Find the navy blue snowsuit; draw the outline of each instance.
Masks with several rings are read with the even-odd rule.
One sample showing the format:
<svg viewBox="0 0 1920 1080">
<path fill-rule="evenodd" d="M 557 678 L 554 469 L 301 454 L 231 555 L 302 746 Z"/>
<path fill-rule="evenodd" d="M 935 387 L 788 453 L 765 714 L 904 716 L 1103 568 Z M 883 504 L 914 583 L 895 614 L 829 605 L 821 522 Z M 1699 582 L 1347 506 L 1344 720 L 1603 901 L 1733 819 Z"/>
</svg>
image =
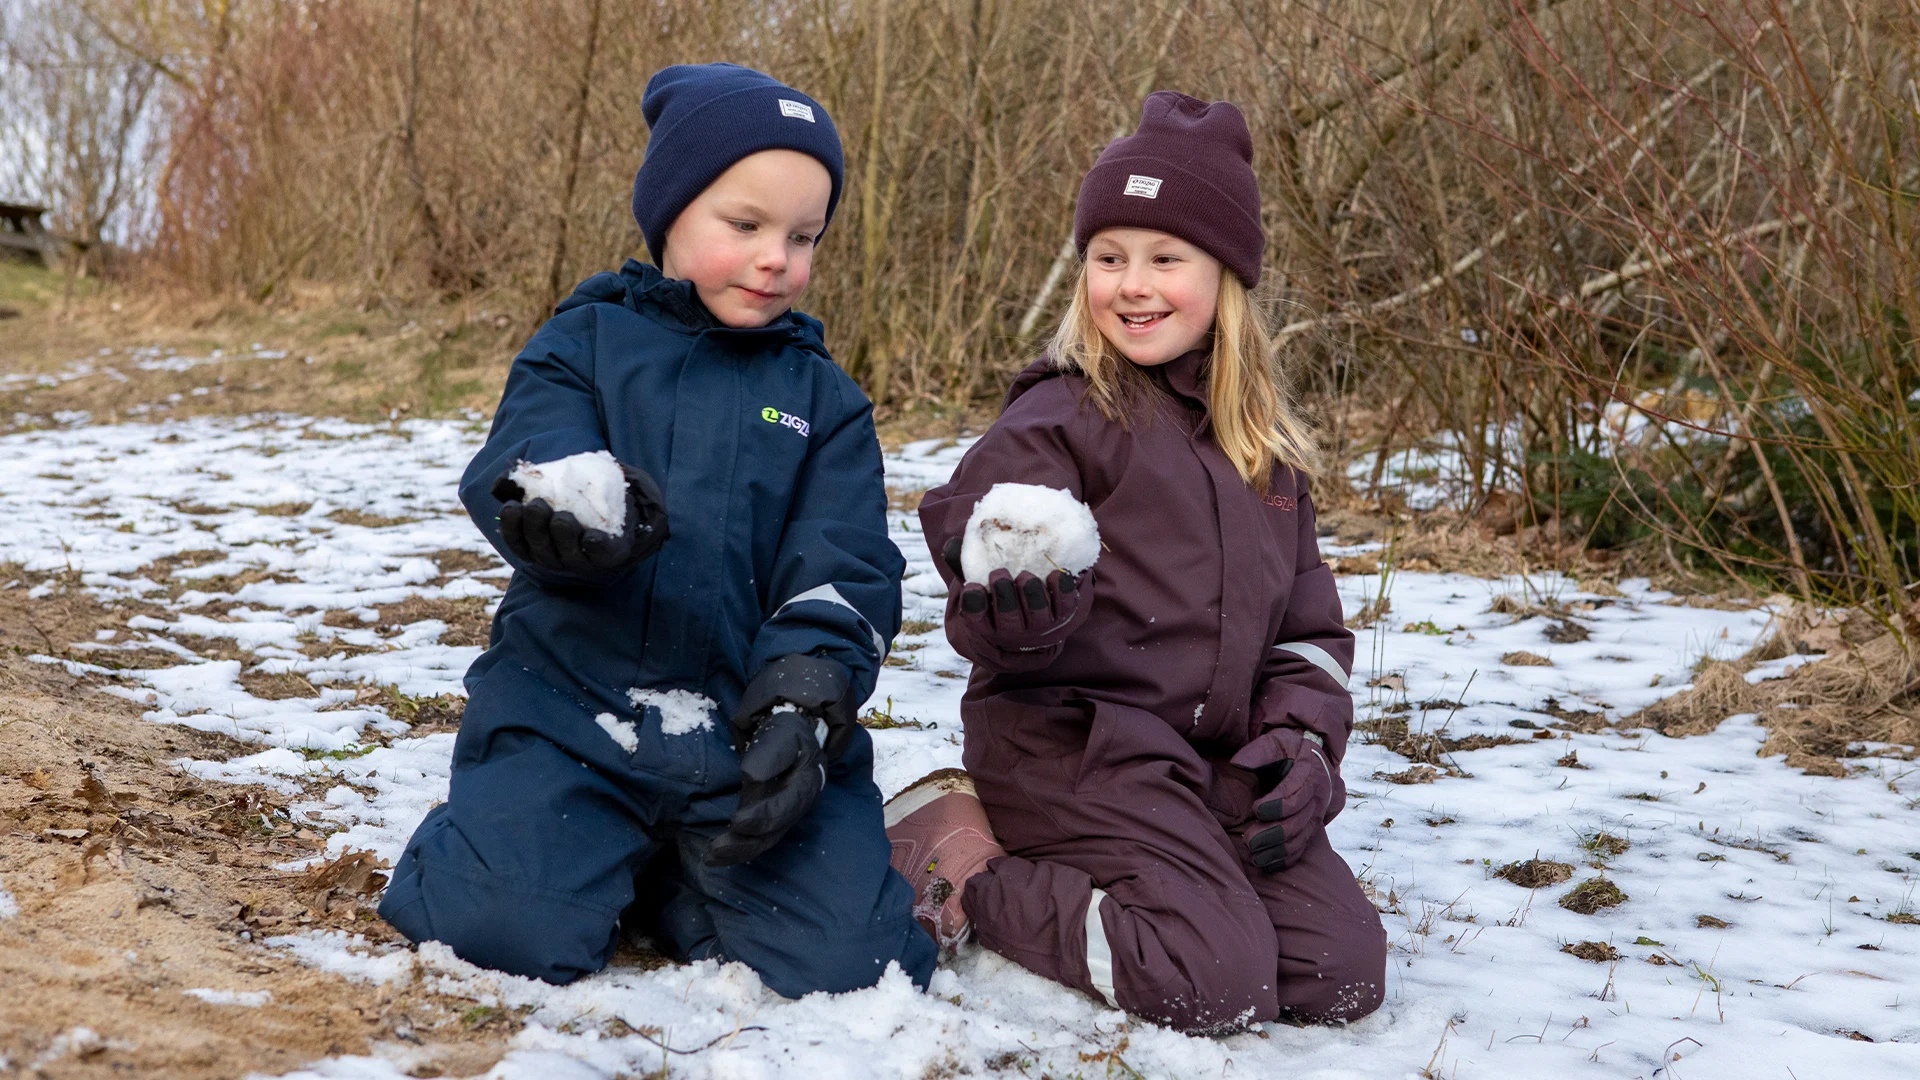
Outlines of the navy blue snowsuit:
<svg viewBox="0 0 1920 1080">
<path fill-rule="evenodd" d="M 792 312 L 759 329 L 730 329 L 712 319 L 689 284 L 633 261 L 583 282 L 517 356 L 488 441 L 463 474 L 460 496 L 475 522 L 516 571 L 493 623 L 490 647 L 466 674 L 469 700 L 455 747 L 449 802 L 433 809 L 409 842 L 379 912 L 411 940 L 442 940 L 471 962 L 561 984 L 601 969 L 611 956 L 623 918 L 677 958 L 744 961 L 784 996 L 871 986 L 893 959 L 922 986 L 934 967 L 935 947 L 911 917 L 912 891 L 891 868 L 865 729 L 829 770 L 827 787 L 808 816 L 765 856 L 743 866 L 707 867 L 700 858 L 736 809 L 741 776 L 727 721 L 749 679 L 773 659 L 807 653 L 846 665 L 856 702 L 867 698 L 900 619 L 901 554 L 887 536 L 881 462 L 868 399 L 828 357 L 817 320 Z M 652 475 L 664 490 L 671 537 L 657 554 L 627 573 L 600 578 L 555 572 L 513 557 L 500 538 L 493 482 L 521 460 L 543 462 L 600 449 Z M 628 691 L 692 691 L 714 701 L 703 725 L 638 704 Z"/>
</svg>

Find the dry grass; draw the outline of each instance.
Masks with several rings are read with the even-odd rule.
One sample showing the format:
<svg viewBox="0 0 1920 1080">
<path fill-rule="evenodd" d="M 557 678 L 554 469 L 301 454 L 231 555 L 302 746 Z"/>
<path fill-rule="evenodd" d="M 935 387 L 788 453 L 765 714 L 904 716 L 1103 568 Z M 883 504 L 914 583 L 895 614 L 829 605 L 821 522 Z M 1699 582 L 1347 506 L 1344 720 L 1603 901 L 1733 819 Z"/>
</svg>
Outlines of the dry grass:
<svg viewBox="0 0 1920 1080">
<path fill-rule="evenodd" d="M 1495 876 L 1527 889 L 1535 889 L 1557 885 L 1570 879 L 1575 869 L 1570 864 L 1536 858 L 1503 866 L 1493 872 Z"/>
<path fill-rule="evenodd" d="M 1912 758 L 1920 749 L 1920 664 L 1903 630 L 1887 628 L 1857 613 L 1848 618 L 1795 607 L 1778 617 L 1772 635 L 1739 661 L 1707 661 L 1702 665 L 1691 688 L 1659 702 L 1627 719 L 1675 737 L 1711 732 L 1729 715 L 1757 713 L 1770 730 L 1761 755 L 1786 754 L 1790 766 L 1821 775 L 1846 776 L 1840 757 L 1879 755 Z M 1820 659 L 1797 668 L 1784 677 L 1749 684 L 1744 676 L 1755 661 L 1781 657 L 1812 642 L 1825 644 L 1834 650 Z M 1868 628 L 1881 631 L 1867 638 Z"/>
<path fill-rule="evenodd" d="M 1703 734 L 1713 731 L 1729 716 L 1760 711 L 1759 690 L 1745 680 L 1744 673 L 1748 666 L 1735 662 L 1709 660 L 1701 665 L 1690 688 L 1665 698 L 1630 717 L 1629 721 L 1652 727 L 1663 734 L 1675 737 Z"/>
<path fill-rule="evenodd" d="M 1592 915 L 1603 909 L 1614 907 L 1626 902 L 1629 897 L 1615 884 L 1603 878 L 1593 878 L 1580 884 L 1558 900 L 1561 907 L 1578 914 Z"/>
<path fill-rule="evenodd" d="M 1506 734 L 1493 735 L 1473 734 L 1458 738 L 1451 736 L 1445 723 L 1431 731 L 1413 731 L 1403 713 L 1391 712 L 1377 718 L 1363 721 L 1356 725 L 1368 742 L 1378 744 L 1418 765 L 1435 766 L 1450 775 L 1459 775 L 1460 770 L 1447 758 L 1453 754 L 1522 741 Z M 1450 709 L 1458 706 L 1450 702 L 1423 703 L 1422 708 Z"/>
<path fill-rule="evenodd" d="M 226 373 L 212 366 L 117 388 L 100 379 L 0 395 L 0 417 L 84 408 L 103 418 L 181 393 L 173 414 L 319 408 L 364 419 L 491 408 L 508 358 L 563 288 L 641 247 L 626 206 L 647 133 L 635 120 L 637 90 L 662 63 L 720 56 L 761 67 L 811 92 L 831 110 L 847 147 L 847 188 L 804 306 L 826 320 L 837 356 L 890 416 L 951 435 L 988 417 L 1009 373 L 1028 362 L 1063 305 L 1076 181 L 1108 138 L 1131 127 L 1146 90 L 1169 85 L 1238 102 L 1249 119 L 1285 367 L 1339 462 L 1373 450 L 1456 448 L 1462 461 L 1443 527 L 1404 536 L 1391 557 L 1405 569 L 1559 567 L 1590 578 L 1763 579 L 1806 598 L 1840 595 L 1887 612 L 1920 570 L 1920 426 L 1911 422 L 1920 275 L 1920 147 L 1910 95 L 1917 63 L 1907 6 L 1716 0 L 1483 0 L 1411 7 L 1368 0 L 950 5 L 924 0 L 847 7 L 788 0 L 660 0 L 648 19 L 598 19 L 601 5 L 503 7 L 478 20 L 457 5 L 356 0 L 317 4 L 35 0 L 29 9 L 61 20 L 85 55 L 32 57 L 36 88 L 16 113 L 56 124 L 63 100 L 112 130 L 113 97 L 90 88 L 108 70 L 154 84 L 137 130 L 163 133 L 153 159 L 120 186 L 87 162 L 125 163 L 125 143 L 74 163 L 50 193 L 75 231 L 96 235 L 99 192 L 150 191 L 155 209 L 109 288 L 70 278 L 17 303 L 0 278 L 0 305 L 24 312 L 7 347 L 38 371 L 70 361 L 80 343 L 166 338 L 295 346 L 295 357 Z M 1348 502 L 1397 518 L 1408 496 L 1374 472 L 1348 497 L 1336 473 L 1319 484 L 1323 510 Z"/>
</svg>

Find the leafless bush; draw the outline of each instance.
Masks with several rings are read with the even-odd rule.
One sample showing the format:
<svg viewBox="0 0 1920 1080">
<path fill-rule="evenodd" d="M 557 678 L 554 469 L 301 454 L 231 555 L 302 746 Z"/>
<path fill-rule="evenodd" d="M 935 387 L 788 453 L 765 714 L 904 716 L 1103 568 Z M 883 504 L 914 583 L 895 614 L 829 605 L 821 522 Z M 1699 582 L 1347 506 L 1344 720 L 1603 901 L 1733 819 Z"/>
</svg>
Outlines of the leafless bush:
<svg viewBox="0 0 1920 1080">
<path fill-rule="evenodd" d="M 646 140 L 638 105 L 648 74 L 668 62 L 735 59 L 801 85 L 831 108 L 848 147 L 848 184 L 807 306 L 826 320 L 837 356 L 887 410 L 991 400 L 1058 313 L 1072 260 L 1066 241 L 1078 179 L 1106 141 L 1131 125 L 1144 92 L 1165 86 L 1238 101 L 1252 122 L 1287 351 L 1338 455 L 1443 443 L 1457 456 L 1463 508 L 1498 499 L 1521 518 L 1606 548 L 1639 543 L 1677 567 L 1780 580 L 1803 594 L 1895 598 L 1916 575 L 1920 455 L 1913 328 L 1920 319 L 1920 100 L 1915 0 L 1478 0 L 1427 6 L 1376 0 L 1143 0 L 1139 2 L 658 0 L 642 5 L 392 0 L 87 0 L 92 25 L 163 80 L 167 147 L 147 255 L 169 280 L 267 298 L 296 277 L 357 285 L 365 297 L 492 293 L 532 323 L 566 284 L 638 251 L 627 192 Z"/>
<path fill-rule="evenodd" d="M 0 64 L 8 105 L 0 119 L 0 152 L 16 185 L 53 203 L 55 230 L 78 249 L 77 270 L 98 273 L 103 267 L 109 230 L 123 237 L 138 233 L 141 208 L 137 196 L 151 132 L 142 128 L 155 78 L 150 67 L 123 54 L 74 7 L 50 0 L 22 0 L 0 12 Z"/>
</svg>

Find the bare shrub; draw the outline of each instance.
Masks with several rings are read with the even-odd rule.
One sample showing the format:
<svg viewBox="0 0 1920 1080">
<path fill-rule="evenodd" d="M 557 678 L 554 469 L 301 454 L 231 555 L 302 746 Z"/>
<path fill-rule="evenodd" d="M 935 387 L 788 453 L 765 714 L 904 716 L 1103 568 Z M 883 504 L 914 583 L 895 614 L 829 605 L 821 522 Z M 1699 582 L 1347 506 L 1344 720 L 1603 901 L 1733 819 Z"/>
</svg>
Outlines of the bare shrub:
<svg viewBox="0 0 1920 1080">
<path fill-rule="evenodd" d="M 1920 367 L 1913 340 L 1920 316 L 1920 117 L 1911 95 L 1920 43 L 1909 5 L 1699 0 L 1487 0 L 1409 7 L 1368 0 L 950 5 L 663 0 L 643 6 L 276 0 L 91 0 L 78 6 L 102 37 L 151 70 L 164 145 L 154 227 L 138 239 L 155 284 L 277 300 L 299 279 L 350 286 L 362 304 L 437 295 L 480 298 L 531 326 L 565 285 L 640 251 L 627 199 L 647 138 L 638 105 L 648 74 L 668 63 L 724 58 L 756 66 L 806 89 L 830 108 L 847 144 L 848 180 L 806 307 L 826 321 L 836 354 L 886 411 L 950 412 L 993 399 L 1060 311 L 1074 259 L 1067 241 L 1078 180 L 1105 142 L 1131 126 L 1144 93 L 1162 86 L 1238 101 L 1248 116 L 1265 199 L 1270 298 L 1286 320 L 1278 343 L 1337 460 L 1360 459 L 1360 495 L 1387 505 L 1408 493 L 1387 471 L 1389 451 L 1432 452 L 1431 487 L 1531 558 L 1559 564 L 1580 547 L 1628 550 L 1616 566 L 1731 577 L 1895 614 L 1920 571 Z M 1323 478 L 1323 504 L 1352 498 Z"/>
</svg>

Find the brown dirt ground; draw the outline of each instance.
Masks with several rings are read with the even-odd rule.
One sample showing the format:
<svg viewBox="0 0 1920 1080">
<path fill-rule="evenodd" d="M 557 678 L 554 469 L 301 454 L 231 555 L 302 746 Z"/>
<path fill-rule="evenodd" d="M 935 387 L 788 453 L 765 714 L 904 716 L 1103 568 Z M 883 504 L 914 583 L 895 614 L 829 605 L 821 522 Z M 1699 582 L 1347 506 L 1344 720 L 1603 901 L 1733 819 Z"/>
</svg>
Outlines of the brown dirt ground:
<svg viewBox="0 0 1920 1080">
<path fill-rule="evenodd" d="M 539 322 L 534 312 L 503 310 L 500 299 L 482 294 L 442 303 L 428 300 L 408 304 L 368 301 L 338 289 L 298 284 L 266 304 L 227 299 L 175 295 L 144 284 L 88 284 L 69 298 L 62 277 L 0 263 L 0 306 L 11 312 L 0 352 L 0 372 L 53 374 L 80 358 L 118 368 L 128 381 L 97 374 L 52 387 L 0 388 L 0 433 L 50 423 L 55 412 L 85 409 L 99 422 L 118 422 L 134 405 L 154 406 L 143 420 L 280 411 L 370 422 L 399 417 L 455 417 L 470 409 L 491 416 L 513 357 Z M 899 403 L 876 410 L 882 443 L 890 447 L 921 438 L 964 435 L 984 429 L 998 412 L 997 399 L 961 409 L 935 401 Z M 134 370 L 124 350 L 132 346 L 172 347 L 189 356 L 248 351 L 255 344 L 289 353 L 285 359 L 206 364 L 181 373 Z M 104 347 L 115 351 L 108 358 L 93 355 Z"/>
<path fill-rule="evenodd" d="M 340 867 L 334 881 L 272 869 L 324 849 L 324 836 L 287 818 L 288 796 L 263 788 L 201 783 L 167 764 L 182 755 L 214 760 L 259 749 L 220 736 L 144 722 L 136 705 L 93 689 L 98 681 L 24 658 L 121 624 L 132 609 L 109 610 L 73 589 L 35 602 L 19 588 L 0 591 L 0 882 L 20 907 L 0 931 L 0 1055 L 30 1074 L 56 1078 L 119 1076 L 209 1078 L 284 1071 L 329 1054 L 372 1052 L 383 1043 L 405 1047 L 414 1075 L 469 1075 L 489 1069 L 518 1025 L 508 1016 L 469 1028 L 471 1002 L 434 995 L 413 986 L 381 989 L 315 971 L 255 942 L 272 934 L 336 928 L 393 940 L 359 890 L 375 891 L 364 864 Z M 272 1002 L 260 1008 L 210 1005 L 182 993 L 200 988 L 271 992 Z M 101 1039 L 43 1061 L 76 1026 L 92 1029 Z M 171 662 L 164 653 L 139 663 Z"/>
</svg>

